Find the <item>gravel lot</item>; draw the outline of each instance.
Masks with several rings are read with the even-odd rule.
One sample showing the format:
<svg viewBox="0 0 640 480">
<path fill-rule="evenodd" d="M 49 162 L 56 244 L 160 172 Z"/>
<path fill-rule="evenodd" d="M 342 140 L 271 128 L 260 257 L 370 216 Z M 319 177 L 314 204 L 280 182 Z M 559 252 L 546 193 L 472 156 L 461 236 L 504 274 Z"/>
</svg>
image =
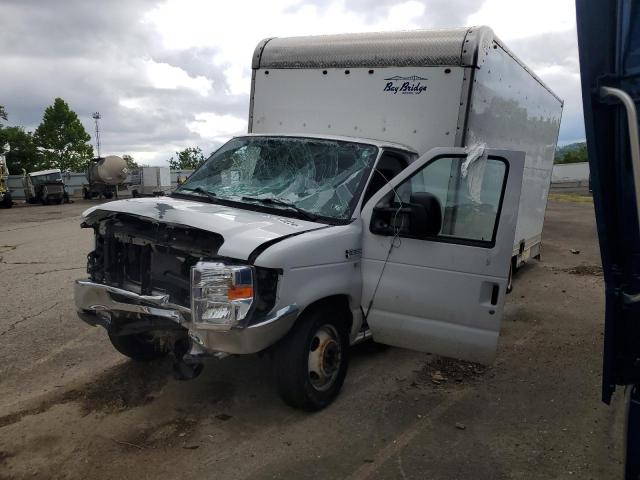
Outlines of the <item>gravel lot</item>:
<svg viewBox="0 0 640 480">
<path fill-rule="evenodd" d="M 611 408 L 599 402 L 604 296 L 592 203 L 551 200 L 547 210 L 542 261 L 530 263 L 517 274 L 513 293 L 508 297 L 498 357 L 492 367 L 484 368 L 399 349 L 363 345 L 356 347 L 342 394 L 330 408 L 312 415 L 288 409 L 279 399 L 271 381 L 270 361 L 254 356 L 210 361 L 199 379 L 185 383 L 172 380 L 169 363 L 137 365 L 114 352 L 103 329 L 89 327 L 77 319 L 73 309 L 72 281 L 85 276 L 85 258 L 91 246 L 91 232 L 79 229 L 80 213 L 90 202 L 56 206 L 22 206 L 0 212 L 0 478 L 138 479 L 153 478 L 221 478 L 228 479 L 299 478 L 396 479 L 621 478 L 624 407 L 620 393 Z"/>
</svg>

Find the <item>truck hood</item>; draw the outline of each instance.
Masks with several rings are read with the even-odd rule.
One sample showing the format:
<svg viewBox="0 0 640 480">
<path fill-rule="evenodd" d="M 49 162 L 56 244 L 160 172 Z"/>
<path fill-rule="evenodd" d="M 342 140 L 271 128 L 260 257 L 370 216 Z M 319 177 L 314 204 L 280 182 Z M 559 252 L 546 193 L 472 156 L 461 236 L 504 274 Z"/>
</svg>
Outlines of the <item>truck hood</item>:
<svg viewBox="0 0 640 480">
<path fill-rule="evenodd" d="M 108 216 L 112 213 L 121 213 L 138 216 L 162 223 L 192 227 L 222 235 L 224 242 L 217 253 L 222 256 L 246 260 L 255 249 L 267 242 L 321 228 L 327 227 L 327 225 L 298 219 L 215 204 L 167 197 L 155 197 L 120 200 L 89 208 L 83 214 L 83 218 L 89 220 Z"/>
</svg>

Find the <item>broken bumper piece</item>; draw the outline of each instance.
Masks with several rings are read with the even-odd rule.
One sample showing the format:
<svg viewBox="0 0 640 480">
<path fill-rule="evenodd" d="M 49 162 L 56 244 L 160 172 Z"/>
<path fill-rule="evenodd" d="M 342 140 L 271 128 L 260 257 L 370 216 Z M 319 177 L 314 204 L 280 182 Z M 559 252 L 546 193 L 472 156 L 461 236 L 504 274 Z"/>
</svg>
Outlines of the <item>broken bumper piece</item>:
<svg viewBox="0 0 640 480">
<path fill-rule="evenodd" d="M 262 319 L 255 319 L 249 326 L 222 331 L 197 328 L 191 321 L 191 310 L 186 307 L 170 303 L 168 295 L 140 295 L 123 289 L 86 280 L 77 280 L 75 284 L 74 295 L 78 316 L 87 323 L 93 326 L 100 325 L 109 330 L 115 328 L 114 318 L 129 318 L 133 315 L 139 319 L 124 323 L 117 322 L 120 334 L 137 333 L 148 330 L 174 329 L 182 327 L 187 330 L 192 341 L 210 353 L 222 352 L 230 354 L 249 354 L 261 351 L 275 343 L 288 332 L 298 315 L 300 309 L 295 305 L 289 305 Z"/>
</svg>

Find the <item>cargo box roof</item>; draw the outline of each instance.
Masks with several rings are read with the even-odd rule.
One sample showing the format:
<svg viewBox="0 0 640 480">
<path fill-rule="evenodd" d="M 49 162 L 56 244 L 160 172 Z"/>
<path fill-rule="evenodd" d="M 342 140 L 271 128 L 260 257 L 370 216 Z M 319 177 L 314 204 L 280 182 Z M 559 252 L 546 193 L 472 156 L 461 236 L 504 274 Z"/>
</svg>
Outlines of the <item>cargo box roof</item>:
<svg viewBox="0 0 640 480">
<path fill-rule="evenodd" d="M 477 42 L 486 33 L 493 37 L 491 30 L 486 27 L 476 28 L 463 28 L 440 30 L 426 30 L 345 34 L 265 39 L 258 46 L 254 55 L 253 68 L 299 68 L 393 66 L 420 66 L 435 65 L 460 66 L 469 65 L 477 45 L 471 44 L 471 40 L 463 47 L 467 34 L 477 30 L 480 34 L 474 36 Z"/>
<path fill-rule="evenodd" d="M 360 33 L 263 39 L 257 46 L 254 52 L 252 63 L 252 69 L 304 69 L 308 68 L 409 67 L 436 66 L 471 67 L 480 67 L 484 60 L 485 52 L 495 43 L 503 49 L 541 84 L 560 101 L 556 94 L 496 37 L 492 29 L 486 26 L 448 29 Z"/>
</svg>

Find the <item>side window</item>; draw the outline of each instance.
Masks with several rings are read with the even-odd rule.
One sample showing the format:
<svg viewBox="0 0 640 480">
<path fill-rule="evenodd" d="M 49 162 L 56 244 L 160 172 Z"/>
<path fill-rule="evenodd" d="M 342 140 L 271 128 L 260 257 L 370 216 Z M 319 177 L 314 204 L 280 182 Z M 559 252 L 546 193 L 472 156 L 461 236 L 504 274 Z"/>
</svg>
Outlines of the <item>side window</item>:
<svg viewBox="0 0 640 480">
<path fill-rule="evenodd" d="M 369 199 L 392 179 L 408 166 L 408 160 L 395 152 L 385 152 L 380 158 L 373 172 L 363 198 L 362 205 L 364 206 Z"/>
<path fill-rule="evenodd" d="M 483 157 L 467 163 L 467 157 L 440 157 L 432 161 L 398 186 L 374 208 L 371 229 L 374 233 L 422 238 L 430 238 L 438 240 L 487 245 L 493 243 L 496 230 L 507 173 L 507 164 L 503 159 Z"/>
</svg>

